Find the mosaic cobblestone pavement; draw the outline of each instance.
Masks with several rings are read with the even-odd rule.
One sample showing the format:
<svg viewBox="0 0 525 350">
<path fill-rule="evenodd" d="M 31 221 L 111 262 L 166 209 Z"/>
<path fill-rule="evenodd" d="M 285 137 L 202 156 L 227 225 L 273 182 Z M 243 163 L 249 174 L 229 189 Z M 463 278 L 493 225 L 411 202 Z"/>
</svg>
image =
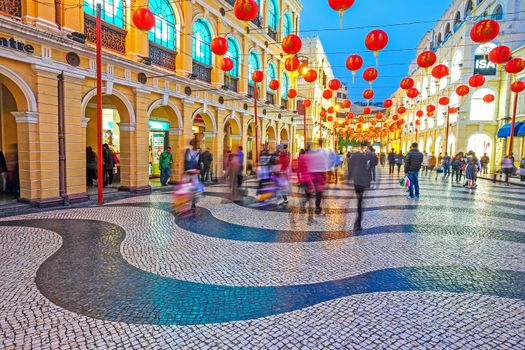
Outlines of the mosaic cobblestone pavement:
<svg viewBox="0 0 525 350">
<path fill-rule="evenodd" d="M 224 186 L 209 187 L 194 217 L 176 218 L 170 211 L 171 194 L 166 191 L 115 201 L 100 207 L 48 211 L 0 219 L 0 335 L 0 348 L 11 349 L 214 349 L 525 349 L 525 189 L 481 182 L 476 192 L 432 178 L 422 178 L 422 199 L 410 201 L 395 179 L 383 174 L 366 194 L 364 228 L 360 233 L 351 230 L 355 214 L 355 197 L 351 188 L 344 184 L 327 188 L 323 214 L 307 224 L 307 214 L 299 210 L 302 194 L 294 190 L 288 206 L 254 207 L 255 184 L 249 182 L 245 201 L 230 202 Z"/>
</svg>

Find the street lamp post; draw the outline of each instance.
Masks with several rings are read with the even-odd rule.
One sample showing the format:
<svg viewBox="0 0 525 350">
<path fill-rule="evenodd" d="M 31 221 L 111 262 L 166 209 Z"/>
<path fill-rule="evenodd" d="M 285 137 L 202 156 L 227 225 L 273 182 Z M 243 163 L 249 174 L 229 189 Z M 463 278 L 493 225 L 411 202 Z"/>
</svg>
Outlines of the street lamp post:
<svg viewBox="0 0 525 350">
<path fill-rule="evenodd" d="M 255 150 L 255 160 L 257 164 L 258 162 L 259 153 L 258 150 L 258 124 L 257 105 L 257 82 L 254 81 L 254 112 L 255 132 L 255 143 L 256 141 Z"/>
<path fill-rule="evenodd" d="M 508 155 L 510 156 L 513 152 L 513 144 L 515 127 L 517 111 L 518 97 L 518 92 L 515 92 L 513 112 L 512 120 L 511 125 L 509 147 Z"/>
<path fill-rule="evenodd" d="M 101 75 L 102 69 L 102 43 L 101 12 L 101 5 L 99 2 L 96 7 L 96 84 L 96 92 L 97 96 L 96 100 L 97 110 L 97 143 L 98 161 L 97 168 L 98 178 L 97 182 L 98 196 L 98 204 L 102 205 L 104 201 L 103 197 L 104 181 L 102 146 L 102 79 Z"/>
<path fill-rule="evenodd" d="M 445 152 L 447 155 L 448 151 L 448 147 L 449 131 L 450 125 L 449 121 L 450 115 L 450 113 L 447 109 L 446 122 L 446 131 L 445 146 Z"/>
</svg>

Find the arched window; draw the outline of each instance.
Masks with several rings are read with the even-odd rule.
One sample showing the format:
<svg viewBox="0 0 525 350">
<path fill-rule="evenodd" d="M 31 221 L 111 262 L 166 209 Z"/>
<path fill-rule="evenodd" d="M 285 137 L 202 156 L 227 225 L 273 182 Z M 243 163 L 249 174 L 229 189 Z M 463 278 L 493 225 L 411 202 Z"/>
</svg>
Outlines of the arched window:
<svg viewBox="0 0 525 350">
<path fill-rule="evenodd" d="M 453 93 L 450 98 L 450 107 L 453 108 L 459 108 L 459 96 L 455 93 Z M 451 113 L 449 116 L 449 122 L 452 123 L 457 123 L 458 113 Z"/>
<path fill-rule="evenodd" d="M 277 32 L 278 20 L 279 13 L 278 6 L 276 0 L 269 0 L 268 9 L 268 27 L 273 30 Z"/>
<path fill-rule="evenodd" d="M 444 40 L 446 41 L 451 35 L 451 30 L 450 23 L 447 23 L 445 30 L 445 35 Z"/>
<path fill-rule="evenodd" d="M 288 91 L 290 88 L 290 83 L 288 75 L 286 72 L 283 72 L 282 75 L 281 93 L 281 97 L 286 100 L 288 99 L 287 94 L 288 96 Z"/>
<path fill-rule="evenodd" d="M 455 16 L 454 23 L 454 30 L 456 30 L 461 24 L 461 13 L 458 11 L 457 11 Z"/>
<path fill-rule="evenodd" d="M 451 81 L 452 83 L 458 81 L 461 77 L 462 56 L 461 50 L 457 50 L 453 58 L 451 70 Z"/>
<path fill-rule="evenodd" d="M 423 81 L 421 93 L 422 100 L 426 100 L 428 98 L 429 80 L 427 76 L 426 75 L 423 79 Z"/>
<path fill-rule="evenodd" d="M 471 120 L 489 121 L 494 120 L 495 108 L 495 102 L 487 103 L 483 101 L 483 97 L 488 94 L 492 94 L 495 95 L 494 91 L 488 88 L 482 88 L 477 90 L 473 93 L 471 98 L 470 119 Z"/>
<path fill-rule="evenodd" d="M 441 126 L 445 124 L 445 117 L 447 110 L 447 106 L 444 106 L 438 103 L 437 116 L 436 120 L 437 118 L 436 124 L 437 126 Z"/>
<path fill-rule="evenodd" d="M 441 33 L 438 33 L 436 41 L 436 47 L 440 47 L 441 45 Z"/>
<path fill-rule="evenodd" d="M 211 38 L 211 34 L 209 26 L 206 20 L 202 19 L 198 19 L 194 24 L 193 29 L 193 60 L 206 65 L 211 65 L 211 50 L 210 46 Z"/>
<path fill-rule="evenodd" d="M 96 16 L 96 6 L 100 3 L 102 8 L 101 17 L 102 20 L 109 23 L 121 28 L 125 28 L 125 15 L 123 9 L 123 0 L 84 0 L 84 12 L 92 16 Z"/>
<path fill-rule="evenodd" d="M 274 93 L 272 92 L 274 91 L 269 89 L 269 85 L 270 81 L 277 79 L 277 70 L 275 65 L 273 62 L 269 62 L 267 69 L 267 86 L 270 93 Z"/>
<path fill-rule="evenodd" d="M 174 12 L 168 0 L 149 0 L 149 7 L 155 17 L 155 25 L 148 33 L 148 39 L 152 42 L 168 48 L 174 50 L 176 46 L 176 20 Z"/>
<path fill-rule="evenodd" d="M 447 87 L 448 83 L 448 76 L 445 76 L 445 77 L 439 80 L 439 89 L 441 90 Z M 448 67 L 449 67 L 448 62 L 443 62 L 444 65 Z"/>
<path fill-rule="evenodd" d="M 293 26 L 290 14 L 291 13 L 287 12 L 284 14 L 283 21 L 283 37 L 285 37 L 292 33 L 293 31 Z"/>
<path fill-rule="evenodd" d="M 250 85 L 254 85 L 254 83 L 252 79 L 252 75 L 254 71 L 259 70 L 261 65 L 259 56 L 258 55 L 255 51 L 251 51 L 249 55 L 248 62 L 248 71 L 249 83 Z"/>
<path fill-rule="evenodd" d="M 465 19 L 466 19 L 471 16 L 473 8 L 473 5 L 471 0 L 469 0 L 467 3 L 465 11 Z"/>
<path fill-rule="evenodd" d="M 501 5 L 497 5 L 497 6 L 494 11 L 492 15 L 492 19 L 497 20 L 502 20 L 503 18 L 503 9 Z"/>
<path fill-rule="evenodd" d="M 225 57 L 229 57 L 233 62 L 233 66 L 232 70 L 229 71 L 230 76 L 235 78 L 239 76 L 239 47 L 235 38 L 229 36 L 228 41 L 228 50 Z"/>
<path fill-rule="evenodd" d="M 437 90 L 437 84 L 440 82 L 432 77 L 430 77 L 429 82 L 429 95 L 430 97 L 436 94 Z"/>
</svg>

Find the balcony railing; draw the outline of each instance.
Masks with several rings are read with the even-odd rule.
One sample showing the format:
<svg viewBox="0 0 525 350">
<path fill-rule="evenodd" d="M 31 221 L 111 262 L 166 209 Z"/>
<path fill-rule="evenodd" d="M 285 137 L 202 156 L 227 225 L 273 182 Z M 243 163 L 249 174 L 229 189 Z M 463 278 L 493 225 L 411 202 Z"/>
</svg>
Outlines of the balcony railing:
<svg viewBox="0 0 525 350">
<path fill-rule="evenodd" d="M 237 92 L 238 90 L 238 78 L 232 77 L 228 74 L 225 74 L 224 77 L 224 84 L 227 88 L 228 90 Z"/>
<path fill-rule="evenodd" d="M 248 95 L 249 97 L 253 97 L 253 96 L 255 92 L 255 90 L 252 84 L 248 84 Z"/>
<path fill-rule="evenodd" d="M 267 96 L 266 101 L 272 105 L 276 104 L 275 103 L 275 95 L 273 93 L 267 92 Z"/>
<path fill-rule="evenodd" d="M 200 80 L 206 82 L 211 82 L 211 67 L 203 64 L 194 60 L 192 66 L 192 71 L 195 76 Z"/>
<path fill-rule="evenodd" d="M 127 32 L 123 29 L 103 21 L 102 22 L 102 46 L 104 47 L 118 52 L 124 54 L 126 53 L 126 44 L 125 46 Z M 84 32 L 88 41 L 96 42 L 96 19 L 92 16 L 84 13 Z"/>
<path fill-rule="evenodd" d="M 21 12 L 22 14 L 21 7 L 21 0 L 0 0 L 0 13 L 15 17 L 21 17 Z"/>
<path fill-rule="evenodd" d="M 260 28 L 262 28 L 262 22 L 263 24 L 262 17 L 256 17 L 256 18 L 252 20 L 252 24 L 253 23 Z"/>
<path fill-rule="evenodd" d="M 268 36 L 270 36 L 273 40 L 277 41 L 277 32 L 274 30 L 270 28 L 268 28 Z"/>
<path fill-rule="evenodd" d="M 281 100 L 281 107 L 285 108 L 283 109 L 288 109 L 288 100 L 283 98 Z"/>
<path fill-rule="evenodd" d="M 176 52 L 161 46 L 150 41 L 149 44 L 149 57 L 152 63 L 156 65 L 164 67 L 171 70 L 176 70 Z"/>
</svg>

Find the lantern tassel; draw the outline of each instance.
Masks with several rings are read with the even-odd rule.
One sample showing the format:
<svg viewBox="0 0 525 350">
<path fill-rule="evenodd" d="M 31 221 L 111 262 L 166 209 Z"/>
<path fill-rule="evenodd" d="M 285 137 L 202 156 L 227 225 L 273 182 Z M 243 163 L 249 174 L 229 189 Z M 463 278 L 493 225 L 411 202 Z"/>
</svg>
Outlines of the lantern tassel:
<svg viewBox="0 0 525 350">
<path fill-rule="evenodd" d="M 374 55 L 376 60 L 376 67 L 378 67 L 378 53 L 379 53 L 378 51 L 374 51 Z"/>
<path fill-rule="evenodd" d="M 355 82 L 355 79 L 356 71 L 352 71 L 352 84 L 356 83 Z"/>
<path fill-rule="evenodd" d="M 343 15 L 344 11 L 343 10 L 339 10 L 340 22 L 340 29 L 344 28 L 343 27 Z"/>
</svg>

